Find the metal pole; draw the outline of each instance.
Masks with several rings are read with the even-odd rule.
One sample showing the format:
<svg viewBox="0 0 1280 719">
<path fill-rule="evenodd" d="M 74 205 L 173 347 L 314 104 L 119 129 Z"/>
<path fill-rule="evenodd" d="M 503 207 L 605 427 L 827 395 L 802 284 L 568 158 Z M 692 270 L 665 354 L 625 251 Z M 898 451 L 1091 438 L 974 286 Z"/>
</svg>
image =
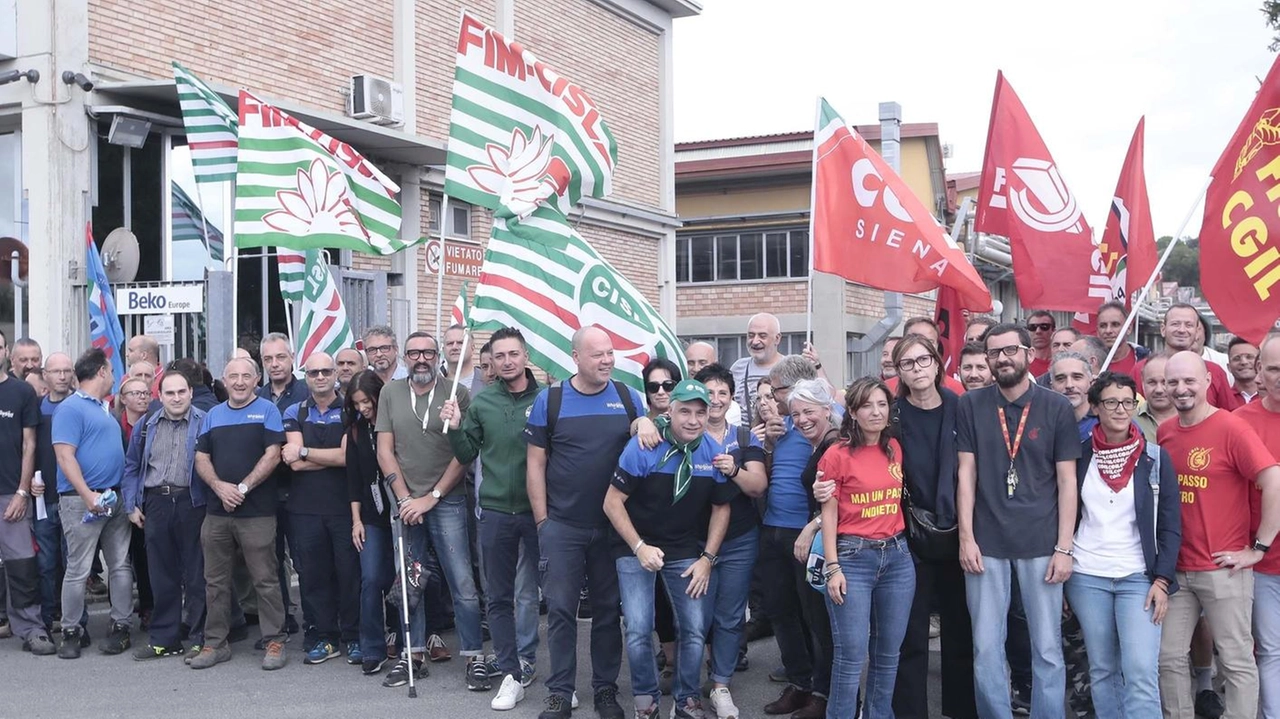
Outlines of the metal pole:
<svg viewBox="0 0 1280 719">
<path fill-rule="evenodd" d="M 881 102 L 879 106 L 881 133 L 880 155 L 895 172 L 900 172 L 900 129 L 902 113 L 900 104 L 893 102 Z M 882 342 L 903 319 L 903 294 L 895 292 L 884 292 L 885 316 L 876 323 L 864 336 L 853 343 L 851 351 L 860 354 L 867 352 Z"/>
<path fill-rule="evenodd" d="M 440 226 L 440 253 L 439 268 L 437 274 L 436 303 L 436 337 L 441 339 L 443 334 L 442 317 L 443 286 L 445 267 L 446 245 L 446 238 L 448 226 L 448 212 L 449 194 L 442 195 Z"/>
<path fill-rule="evenodd" d="M 464 342 L 457 367 L 454 368 L 453 373 L 452 391 L 448 397 L 452 398 L 456 397 L 461 377 L 461 367 L 465 363 L 465 359 L 470 348 L 471 333 L 464 328 Z M 450 426 L 446 421 L 444 424 L 443 433 L 448 434 Z"/>
<path fill-rule="evenodd" d="M 820 95 L 816 100 L 815 107 L 814 133 L 812 143 L 811 180 L 811 191 L 808 236 L 809 241 L 806 326 L 805 338 L 807 343 L 812 343 L 814 267 L 816 195 L 816 190 L 818 178 L 818 134 L 821 129 L 821 111 L 823 99 Z"/>
</svg>

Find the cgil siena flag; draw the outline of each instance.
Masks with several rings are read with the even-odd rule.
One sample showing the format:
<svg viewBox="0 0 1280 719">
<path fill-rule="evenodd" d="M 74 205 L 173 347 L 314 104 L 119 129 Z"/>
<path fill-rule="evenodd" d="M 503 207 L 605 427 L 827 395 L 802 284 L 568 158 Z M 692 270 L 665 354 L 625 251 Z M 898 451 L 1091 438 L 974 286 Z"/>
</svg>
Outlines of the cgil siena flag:
<svg viewBox="0 0 1280 719">
<path fill-rule="evenodd" d="M 839 275 L 851 281 L 889 291 L 918 293 L 944 286 L 954 289 L 970 309 L 988 311 L 992 305 L 989 289 L 966 256 L 892 168 L 840 117 L 825 100 L 821 100 L 815 137 L 813 231 L 814 270 Z"/>
<path fill-rule="evenodd" d="M 617 161 L 617 144 L 593 100 L 577 85 L 557 73 L 517 42 L 510 41 L 471 14 L 463 12 L 458 39 L 444 193 L 461 200 L 497 211 L 500 216 L 526 217 L 542 202 L 554 203 L 566 217 L 581 197 L 603 197 L 611 193 L 611 177 Z"/>
<path fill-rule="evenodd" d="M 302 316 L 296 339 L 297 366 L 302 366 L 313 352 L 322 351 L 333 357 L 339 350 L 355 346 L 355 340 L 337 284 L 323 260 L 323 251 L 316 249 L 306 251 L 306 272 L 302 302 Z"/>
<path fill-rule="evenodd" d="M 93 347 L 103 350 L 110 362 L 115 380 L 112 391 L 117 390 L 126 372 L 121 352 L 125 343 L 124 332 L 117 313 L 113 297 L 100 254 L 92 233 L 91 224 L 86 229 L 86 268 L 87 298 L 90 342 Z"/>
<path fill-rule="evenodd" d="M 351 146 L 309 126 L 248 93 L 240 91 L 239 146 L 235 196 L 235 240 L 238 247 L 280 246 L 301 249 L 335 247 L 376 254 L 390 254 L 409 246 L 399 237 L 402 210 L 396 199 L 400 188 Z"/>
<path fill-rule="evenodd" d="M 1087 222 L 1027 111 L 1002 73 L 998 73 L 974 225 L 974 231 L 1007 237 L 1011 248 L 1015 283 L 1023 307 L 1081 312 L 1092 312 L 1110 296 L 1110 282 L 1104 274 L 1094 272 L 1091 262 L 1095 249 Z"/>
<path fill-rule="evenodd" d="M 1259 345 L 1280 318 L 1280 250 L 1268 236 L 1280 236 L 1280 85 L 1280 59 L 1276 60 L 1244 117 L 1214 168 L 1205 203 L 1204 220 L 1199 237 L 1200 273 L 1202 292 L 1215 314 L 1232 333 Z"/>
</svg>

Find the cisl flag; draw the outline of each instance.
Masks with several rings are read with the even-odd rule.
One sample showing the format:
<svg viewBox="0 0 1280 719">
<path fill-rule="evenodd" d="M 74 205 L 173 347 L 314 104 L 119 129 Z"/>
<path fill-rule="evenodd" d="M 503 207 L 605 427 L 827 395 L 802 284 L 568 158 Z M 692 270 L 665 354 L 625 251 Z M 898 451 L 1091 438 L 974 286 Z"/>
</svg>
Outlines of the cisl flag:
<svg viewBox="0 0 1280 719">
<path fill-rule="evenodd" d="M 1095 272 L 1091 260 L 1095 249 L 1088 224 L 1029 115 L 1002 73 L 998 72 L 974 227 L 979 232 L 1007 237 L 1011 247 L 1017 291 L 1023 306 L 1090 313 L 1111 295 L 1107 276 Z"/>
<path fill-rule="evenodd" d="M 1280 276 L 1280 250 L 1269 236 L 1273 232 L 1280 236 L 1280 121 L 1280 59 L 1276 60 L 1243 120 L 1215 166 L 1206 198 L 1204 221 L 1199 237 L 1202 292 L 1216 315 L 1231 332 L 1259 345 L 1280 315 L 1280 293 L 1276 292 Z"/>
<path fill-rule="evenodd" d="M 968 259 L 899 176 L 884 161 L 859 134 L 851 130 L 825 100 L 821 101 L 815 140 L 813 229 L 814 269 L 883 290 L 899 292 L 924 292 L 944 285 L 954 288 L 972 310 L 985 311 L 992 307 L 989 290 Z"/>
</svg>

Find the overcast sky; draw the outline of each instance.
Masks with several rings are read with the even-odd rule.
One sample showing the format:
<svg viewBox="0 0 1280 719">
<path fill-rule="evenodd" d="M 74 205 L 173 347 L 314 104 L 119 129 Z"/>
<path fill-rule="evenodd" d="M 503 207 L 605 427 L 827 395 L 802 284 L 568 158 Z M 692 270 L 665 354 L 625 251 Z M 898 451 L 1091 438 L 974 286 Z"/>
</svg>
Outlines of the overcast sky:
<svg viewBox="0 0 1280 719">
<path fill-rule="evenodd" d="M 702 16 L 677 21 L 675 32 L 675 122 L 677 142 L 812 129 L 816 96 L 823 95 L 850 124 L 876 124 L 878 102 L 892 100 L 902 104 L 904 122 L 938 122 L 942 141 L 954 147 L 947 172 L 981 171 L 996 71 L 1001 69 L 1025 105 L 1095 232 L 1100 234 L 1117 177 L 1138 118 L 1146 114 L 1146 172 L 1156 235 L 1174 234 L 1248 106 L 1273 59 L 1259 0 L 1082 0 L 1072 3 L 918 0 L 870 3 L 845 0 L 705 0 Z M 1202 219 L 1199 210 L 1184 234 L 1198 235 Z"/>
</svg>

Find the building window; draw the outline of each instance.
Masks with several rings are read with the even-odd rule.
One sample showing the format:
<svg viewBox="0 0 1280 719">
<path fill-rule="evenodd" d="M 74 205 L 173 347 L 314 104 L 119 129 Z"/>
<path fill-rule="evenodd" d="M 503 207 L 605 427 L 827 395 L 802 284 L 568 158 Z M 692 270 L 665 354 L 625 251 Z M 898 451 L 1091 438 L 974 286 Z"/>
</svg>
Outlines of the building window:
<svg viewBox="0 0 1280 719">
<path fill-rule="evenodd" d="M 471 236 L 471 205 L 451 199 L 448 209 L 450 217 L 449 219 L 447 237 L 452 238 L 469 240 Z M 442 200 L 437 197 L 432 197 L 429 201 L 429 236 L 440 237 L 441 227 Z"/>
<path fill-rule="evenodd" d="M 688 336 L 680 338 L 686 346 L 694 342 L 706 342 L 717 348 L 718 361 L 722 366 L 729 367 L 740 358 L 748 356 L 745 335 L 730 335 L 728 336 Z M 779 345 L 779 352 L 784 355 L 799 354 L 803 351 L 806 336 L 805 333 L 783 333 Z"/>
<path fill-rule="evenodd" d="M 725 281 L 776 280 L 787 278 L 807 278 L 809 273 L 809 235 L 806 229 L 784 229 L 765 232 L 746 232 L 731 234 L 701 234 L 678 237 L 676 248 L 676 278 L 678 283 L 705 283 Z"/>
</svg>

